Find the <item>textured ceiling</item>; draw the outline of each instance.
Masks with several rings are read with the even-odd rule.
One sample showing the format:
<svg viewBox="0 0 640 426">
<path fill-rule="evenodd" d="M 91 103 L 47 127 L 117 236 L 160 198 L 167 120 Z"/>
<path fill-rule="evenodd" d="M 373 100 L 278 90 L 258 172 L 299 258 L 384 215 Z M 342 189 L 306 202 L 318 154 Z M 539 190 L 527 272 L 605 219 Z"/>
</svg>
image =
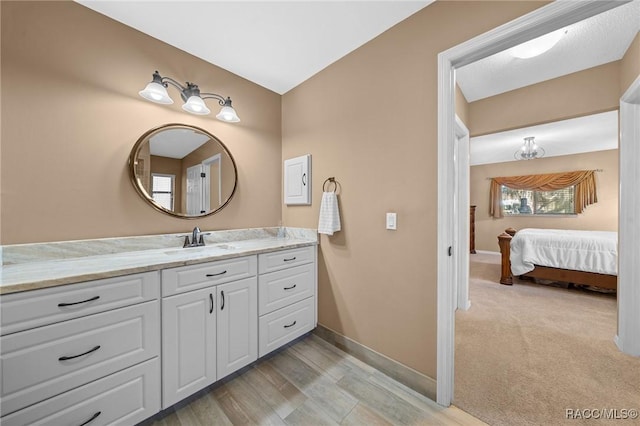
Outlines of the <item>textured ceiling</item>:
<svg viewBox="0 0 640 426">
<path fill-rule="evenodd" d="M 508 131 L 470 138 L 470 164 L 475 165 L 515 161 L 514 154 L 522 145 L 525 137 L 533 136 L 537 145 L 545 150 L 545 157 L 557 156 L 612 149 L 618 149 L 618 111 L 612 111 L 603 113 L 550 123 Z"/>
<path fill-rule="evenodd" d="M 621 59 L 640 28 L 640 0 L 636 0 L 567 27 L 567 32 L 553 48 L 539 56 L 527 59 L 514 58 L 508 51 L 501 52 L 456 70 L 456 79 L 467 101 L 471 102 L 572 73 Z"/>
<path fill-rule="evenodd" d="M 158 39 L 280 94 L 287 92 L 329 65 L 429 4 L 434 0 L 336 1 L 232 1 L 209 0 L 203 1 L 110 1 L 76 0 L 81 4 Z"/>
</svg>

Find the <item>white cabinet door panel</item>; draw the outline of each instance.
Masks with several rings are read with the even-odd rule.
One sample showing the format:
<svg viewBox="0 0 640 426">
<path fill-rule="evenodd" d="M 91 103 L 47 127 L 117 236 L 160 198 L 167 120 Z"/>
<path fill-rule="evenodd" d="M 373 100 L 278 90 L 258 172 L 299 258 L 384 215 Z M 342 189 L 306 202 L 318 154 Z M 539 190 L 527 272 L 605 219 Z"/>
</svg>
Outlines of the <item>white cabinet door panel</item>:
<svg viewBox="0 0 640 426">
<path fill-rule="evenodd" d="M 246 279 L 217 286 L 217 301 L 218 305 L 217 328 L 218 341 L 217 346 L 217 367 L 218 378 L 222 378 L 235 371 L 249 364 L 257 359 L 257 338 L 257 314 L 258 310 L 257 301 L 257 277 Z"/>
<path fill-rule="evenodd" d="M 311 155 L 307 154 L 302 156 L 290 159 L 284 161 L 284 192 L 285 204 L 290 205 L 307 205 L 311 204 Z"/>
<path fill-rule="evenodd" d="M 162 356 L 163 374 L 163 408 L 166 408 L 216 381 L 216 330 L 215 287 L 211 287 L 162 299 L 162 318 L 163 340 Z"/>
</svg>

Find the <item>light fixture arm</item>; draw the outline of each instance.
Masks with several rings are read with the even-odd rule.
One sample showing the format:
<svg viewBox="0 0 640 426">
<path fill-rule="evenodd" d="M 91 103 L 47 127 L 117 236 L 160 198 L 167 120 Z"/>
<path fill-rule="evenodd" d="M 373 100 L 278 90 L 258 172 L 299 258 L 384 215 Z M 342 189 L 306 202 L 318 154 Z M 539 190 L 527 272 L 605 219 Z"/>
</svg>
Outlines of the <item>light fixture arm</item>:
<svg viewBox="0 0 640 426">
<path fill-rule="evenodd" d="M 231 105 L 231 101 L 230 97 L 225 98 L 222 96 L 217 94 L 211 93 L 201 93 L 202 100 L 203 99 L 217 99 L 220 106 L 224 106 L 228 103 L 229 107 Z"/>
<path fill-rule="evenodd" d="M 152 82 L 154 82 L 162 85 L 163 87 L 168 88 L 169 84 L 170 84 L 182 92 L 185 88 L 185 87 L 175 80 L 169 77 L 162 77 L 157 70 L 153 73 L 153 78 Z"/>
</svg>

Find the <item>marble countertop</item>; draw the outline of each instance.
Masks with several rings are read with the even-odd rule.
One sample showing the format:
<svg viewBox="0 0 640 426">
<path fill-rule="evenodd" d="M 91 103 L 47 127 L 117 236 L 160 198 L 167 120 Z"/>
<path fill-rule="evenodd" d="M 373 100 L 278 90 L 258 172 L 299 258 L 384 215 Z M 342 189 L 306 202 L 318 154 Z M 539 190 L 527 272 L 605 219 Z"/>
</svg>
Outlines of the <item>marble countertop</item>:
<svg viewBox="0 0 640 426">
<path fill-rule="evenodd" d="M 317 238 L 305 234 L 283 237 L 271 237 L 220 242 L 202 247 L 187 248 L 177 247 L 150 249 L 69 258 L 51 259 L 4 265 L 0 269 L 0 294 L 7 294 L 87 281 L 200 263 L 291 248 L 295 248 L 317 244 Z"/>
</svg>

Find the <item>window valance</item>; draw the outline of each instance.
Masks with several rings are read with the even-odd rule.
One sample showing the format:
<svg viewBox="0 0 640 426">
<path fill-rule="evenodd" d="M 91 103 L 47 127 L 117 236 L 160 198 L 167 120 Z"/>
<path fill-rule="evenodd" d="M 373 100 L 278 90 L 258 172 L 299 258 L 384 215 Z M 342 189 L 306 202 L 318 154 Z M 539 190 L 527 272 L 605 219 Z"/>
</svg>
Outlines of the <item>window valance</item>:
<svg viewBox="0 0 640 426">
<path fill-rule="evenodd" d="M 491 179 L 490 194 L 490 216 L 497 218 L 503 217 L 503 213 L 501 203 L 501 191 L 500 187 L 503 185 L 513 189 L 544 191 L 551 191 L 563 189 L 568 187 L 575 186 L 575 213 L 581 213 L 589 205 L 597 202 L 595 174 L 595 170 L 578 171 L 533 175 L 502 177 L 495 177 Z"/>
</svg>

